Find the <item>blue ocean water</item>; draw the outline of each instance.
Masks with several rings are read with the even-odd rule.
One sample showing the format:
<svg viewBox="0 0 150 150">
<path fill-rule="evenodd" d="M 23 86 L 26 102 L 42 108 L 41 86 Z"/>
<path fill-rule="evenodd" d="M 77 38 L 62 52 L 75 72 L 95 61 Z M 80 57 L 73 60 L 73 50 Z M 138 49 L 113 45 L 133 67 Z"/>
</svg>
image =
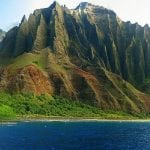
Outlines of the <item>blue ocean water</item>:
<svg viewBox="0 0 150 150">
<path fill-rule="evenodd" d="M 0 125 L 0 150 L 77 150 L 118 150 L 150 150 L 150 122 L 21 122 L 16 124 L 6 124 Z"/>
</svg>

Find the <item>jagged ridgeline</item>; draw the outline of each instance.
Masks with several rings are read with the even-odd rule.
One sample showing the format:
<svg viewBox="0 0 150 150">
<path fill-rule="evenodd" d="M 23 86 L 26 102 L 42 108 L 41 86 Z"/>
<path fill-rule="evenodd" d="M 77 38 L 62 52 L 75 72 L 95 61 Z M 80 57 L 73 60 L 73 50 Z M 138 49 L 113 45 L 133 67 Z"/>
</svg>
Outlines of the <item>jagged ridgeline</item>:
<svg viewBox="0 0 150 150">
<path fill-rule="evenodd" d="M 0 86 L 1 90 L 5 90 L 12 93 L 21 92 L 32 92 L 38 95 L 45 93 L 52 95 L 58 95 L 75 99 L 97 106 L 103 109 L 108 109 L 129 111 L 142 112 L 150 112 L 150 96 L 139 91 L 149 92 L 150 78 L 150 29 L 147 24 L 143 27 L 137 24 L 133 24 L 120 20 L 114 12 L 105 8 L 87 3 L 82 3 L 75 9 L 70 10 L 65 6 L 61 6 L 55 1 L 50 7 L 36 10 L 29 16 L 28 21 L 25 16 L 24 16 L 19 26 L 13 28 L 9 31 L 7 33 L 1 44 L 0 53 L 0 62 L 1 66 L 0 73 Z"/>
<path fill-rule="evenodd" d="M 2 41 L 5 36 L 5 31 L 4 31 L 0 29 L 0 43 Z"/>
</svg>

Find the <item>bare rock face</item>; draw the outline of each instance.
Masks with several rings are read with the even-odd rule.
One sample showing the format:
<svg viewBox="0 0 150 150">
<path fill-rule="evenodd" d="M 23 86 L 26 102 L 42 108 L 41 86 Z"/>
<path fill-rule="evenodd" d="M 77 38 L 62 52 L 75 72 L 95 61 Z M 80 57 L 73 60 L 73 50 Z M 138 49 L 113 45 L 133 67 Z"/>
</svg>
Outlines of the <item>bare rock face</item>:
<svg viewBox="0 0 150 150">
<path fill-rule="evenodd" d="M 7 75 L 6 76 L 2 78 L 1 83 L 8 91 L 12 93 L 16 92 L 35 93 L 36 95 L 40 95 L 45 93 L 49 94 L 53 94 L 53 88 L 47 76 L 43 74 L 43 72 L 33 65 L 30 65 L 23 68 L 16 70 L 16 72 L 11 75 L 11 71 L 6 73 L 6 71 L 2 72 Z M 4 80 L 6 84 L 5 85 L 3 84 Z"/>
<path fill-rule="evenodd" d="M 30 15 L 28 21 L 24 15 L 19 27 L 15 27 L 8 31 L 0 47 L 0 89 L 8 91 L 12 93 L 19 92 L 31 92 L 37 95 L 45 93 L 52 95 L 58 95 L 72 99 L 81 100 L 81 101 L 104 109 L 121 110 L 133 112 L 150 112 L 150 96 L 142 92 L 143 88 L 149 87 L 150 83 L 144 81 L 149 81 L 150 69 L 150 29 L 147 25 L 143 27 L 137 24 L 133 24 L 120 20 L 114 12 L 103 7 L 96 6 L 88 3 L 81 3 L 76 9 L 72 10 L 61 6 L 55 2 L 48 8 L 36 10 Z"/>
</svg>

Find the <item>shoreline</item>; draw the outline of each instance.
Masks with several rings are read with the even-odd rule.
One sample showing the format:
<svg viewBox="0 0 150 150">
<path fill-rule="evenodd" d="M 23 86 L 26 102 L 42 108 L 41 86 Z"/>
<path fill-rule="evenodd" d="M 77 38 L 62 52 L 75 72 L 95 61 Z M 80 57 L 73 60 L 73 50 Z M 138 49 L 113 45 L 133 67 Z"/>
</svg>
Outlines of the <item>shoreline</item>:
<svg viewBox="0 0 150 150">
<path fill-rule="evenodd" d="M 77 117 L 69 117 L 53 116 L 49 117 L 51 116 L 18 116 L 17 118 L 13 119 L 0 120 L 0 124 L 11 123 L 9 124 L 20 122 L 150 122 L 150 118 L 146 119 L 141 119 L 137 118 L 136 120 L 136 118 L 130 119 L 124 118 L 126 119 L 121 118 L 116 119 L 110 118 L 111 119 L 103 118 L 97 118 L 91 117 L 87 118 Z"/>
<path fill-rule="evenodd" d="M 136 120 L 118 120 L 104 119 L 40 119 L 36 120 L 32 119 L 30 120 L 22 120 L 19 122 L 150 122 L 150 118 L 149 120 L 144 120 L 140 119 Z"/>
</svg>

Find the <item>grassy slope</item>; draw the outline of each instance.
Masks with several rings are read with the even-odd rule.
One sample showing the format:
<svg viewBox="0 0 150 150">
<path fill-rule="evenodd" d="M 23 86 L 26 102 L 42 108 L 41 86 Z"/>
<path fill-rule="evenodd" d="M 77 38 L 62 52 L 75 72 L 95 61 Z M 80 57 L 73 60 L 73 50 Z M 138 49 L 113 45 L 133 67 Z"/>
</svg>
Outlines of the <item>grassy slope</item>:
<svg viewBox="0 0 150 150">
<path fill-rule="evenodd" d="M 41 52 L 33 53 L 25 53 L 21 55 L 20 56 L 13 59 L 12 59 L 8 65 L 8 67 L 15 70 L 15 69 L 22 68 L 28 65 L 33 64 L 38 65 L 36 66 L 44 70 L 46 66 L 47 60 L 47 50 L 42 50 Z"/>
</svg>

